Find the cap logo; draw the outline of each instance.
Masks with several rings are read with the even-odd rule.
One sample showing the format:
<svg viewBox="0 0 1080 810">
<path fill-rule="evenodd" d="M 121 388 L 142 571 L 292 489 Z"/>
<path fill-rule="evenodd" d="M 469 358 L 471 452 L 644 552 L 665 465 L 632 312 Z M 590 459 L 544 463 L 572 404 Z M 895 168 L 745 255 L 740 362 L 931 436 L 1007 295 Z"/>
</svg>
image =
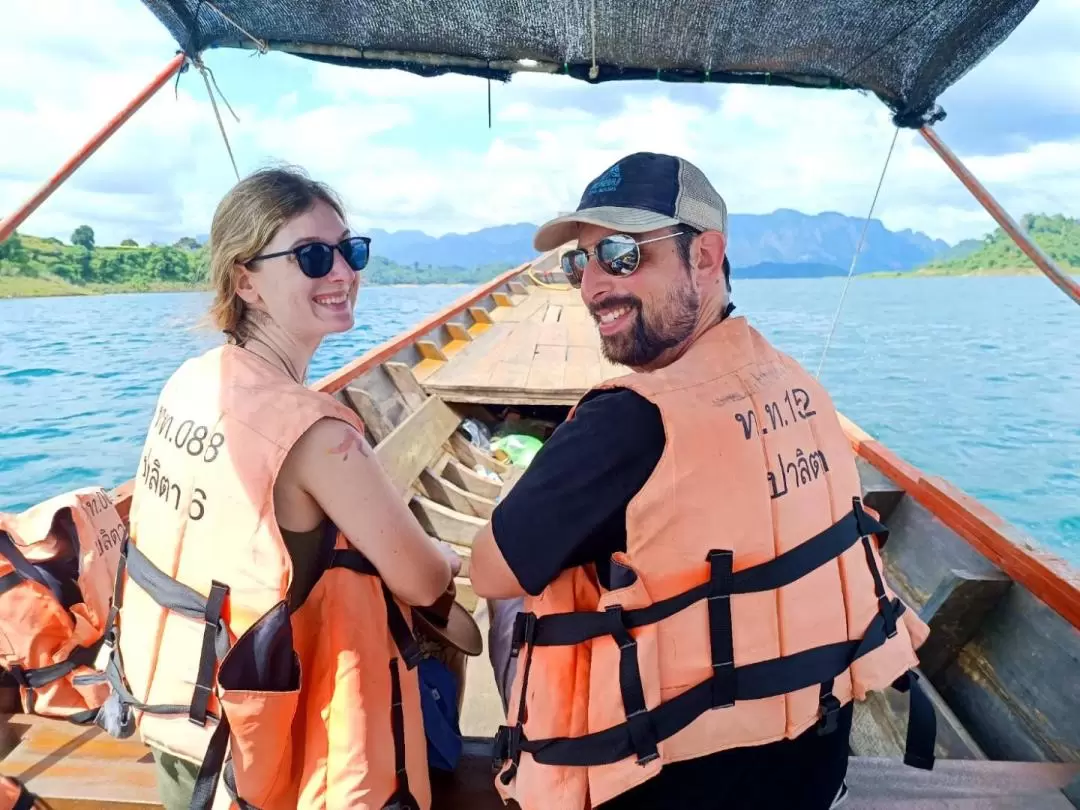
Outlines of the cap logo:
<svg viewBox="0 0 1080 810">
<path fill-rule="evenodd" d="M 614 165 L 592 183 L 586 191 L 586 195 L 611 192 L 616 190 L 621 183 L 621 173 L 619 165 Z"/>
</svg>

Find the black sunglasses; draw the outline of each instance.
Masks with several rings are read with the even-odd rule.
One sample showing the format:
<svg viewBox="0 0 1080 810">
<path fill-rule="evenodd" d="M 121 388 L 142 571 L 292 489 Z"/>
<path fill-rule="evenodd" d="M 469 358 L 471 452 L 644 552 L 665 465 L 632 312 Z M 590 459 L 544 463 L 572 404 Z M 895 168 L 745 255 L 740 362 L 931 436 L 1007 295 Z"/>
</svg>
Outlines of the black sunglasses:
<svg viewBox="0 0 1080 810">
<path fill-rule="evenodd" d="M 600 239 L 592 252 L 577 248 L 562 255 L 561 266 L 572 287 L 579 287 L 586 267 L 591 256 L 595 256 L 598 264 L 610 276 L 625 277 L 634 273 L 639 266 L 641 256 L 640 245 L 669 239 L 687 232 L 679 231 L 650 239 L 639 241 L 627 234 L 617 234 Z"/>
<path fill-rule="evenodd" d="M 332 270 L 334 249 L 338 250 L 353 271 L 359 272 L 366 267 L 369 257 L 370 237 L 357 236 L 344 239 L 336 245 L 319 242 L 307 243 L 285 251 L 259 255 L 249 260 L 248 264 L 255 261 L 289 255 L 294 255 L 301 270 L 308 278 L 323 278 Z"/>
</svg>

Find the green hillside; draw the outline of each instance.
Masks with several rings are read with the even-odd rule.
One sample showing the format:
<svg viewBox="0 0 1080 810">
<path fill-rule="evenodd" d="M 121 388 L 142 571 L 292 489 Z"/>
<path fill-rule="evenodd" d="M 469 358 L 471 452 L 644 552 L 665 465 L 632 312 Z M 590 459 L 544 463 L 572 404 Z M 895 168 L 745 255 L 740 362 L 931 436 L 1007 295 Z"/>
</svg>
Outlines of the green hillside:
<svg viewBox="0 0 1080 810">
<path fill-rule="evenodd" d="M 909 275 L 1028 275 L 1040 272 L 1000 227 L 982 239 L 981 245 L 976 249 L 959 256 L 943 256 Z M 1020 221 L 1021 226 L 1041 248 L 1067 272 L 1080 273 L 1080 220 L 1069 218 L 1059 214 L 1054 216 L 1027 214 Z"/>
<path fill-rule="evenodd" d="M 57 239 L 16 234 L 0 244 L 0 298 L 59 295 L 81 295 L 102 293 L 196 290 L 207 288 L 208 271 L 206 246 L 187 236 L 170 246 L 139 246 L 132 240 L 126 240 L 119 246 L 99 246 L 95 244 L 93 229 L 84 225 L 74 230 L 69 245 Z M 400 265 L 378 256 L 373 256 L 364 274 L 366 284 L 482 283 L 508 268 L 509 264 L 492 264 L 470 268 L 451 266 Z"/>
</svg>

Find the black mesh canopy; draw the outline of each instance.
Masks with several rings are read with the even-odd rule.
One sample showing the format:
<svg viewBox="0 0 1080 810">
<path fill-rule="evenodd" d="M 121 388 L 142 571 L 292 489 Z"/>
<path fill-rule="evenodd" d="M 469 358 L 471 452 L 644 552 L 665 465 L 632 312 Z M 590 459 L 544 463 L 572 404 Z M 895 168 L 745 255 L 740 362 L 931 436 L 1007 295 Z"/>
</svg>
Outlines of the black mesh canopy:
<svg viewBox="0 0 1080 810">
<path fill-rule="evenodd" d="M 270 48 L 334 63 L 371 68 L 394 67 L 429 76 L 452 72 L 506 80 L 517 70 L 561 73 L 588 81 L 643 79 L 696 82 L 733 82 L 860 89 L 874 93 L 892 109 L 897 125 L 915 127 L 939 118 L 936 98 L 1011 34 L 1038 0 L 641 0 L 295 0 L 143 0 L 190 56 L 212 47 Z"/>
</svg>

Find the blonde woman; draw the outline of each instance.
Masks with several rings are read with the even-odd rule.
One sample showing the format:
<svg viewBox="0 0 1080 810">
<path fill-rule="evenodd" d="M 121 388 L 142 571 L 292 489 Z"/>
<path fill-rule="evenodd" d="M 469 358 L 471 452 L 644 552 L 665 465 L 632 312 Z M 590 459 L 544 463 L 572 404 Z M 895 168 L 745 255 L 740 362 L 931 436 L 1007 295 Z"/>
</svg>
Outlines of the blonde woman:
<svg viewBox="0 0 1080 810">
<path fill-rule="evenodd" d="M 130 733 L 135 722 L 158 762 L 162 798 L 168 808 L 209 805 L 218 786 L 261 809 L 430 807 L 425 744 L 415 666 L 419 654 L 408 627 L 409 606 L 430 606 L 447 588 L 461 561 L 428 538 L 390 484 L 353 414 L 333 398 L 304 386 L 307 366 L 323 338 L 352 327 L 360 276 L 369 256 L 369 239 L 352 234 L 335 193 L 294 170 L 261 171 L 237 184 L 219 204 L 211 227 L 212 321 L 228 337 L 223 345 L 184 363 L 163 387 L 146 440 L 132 501 L 125 576 L 120 576 L 118 644 L 110 674 L 118 707 L 115 733 Z"/>
</svg>

